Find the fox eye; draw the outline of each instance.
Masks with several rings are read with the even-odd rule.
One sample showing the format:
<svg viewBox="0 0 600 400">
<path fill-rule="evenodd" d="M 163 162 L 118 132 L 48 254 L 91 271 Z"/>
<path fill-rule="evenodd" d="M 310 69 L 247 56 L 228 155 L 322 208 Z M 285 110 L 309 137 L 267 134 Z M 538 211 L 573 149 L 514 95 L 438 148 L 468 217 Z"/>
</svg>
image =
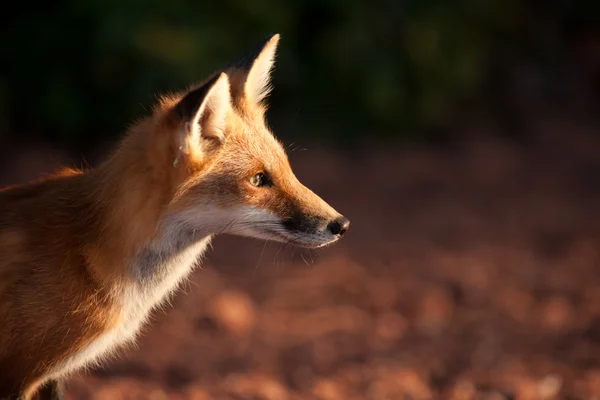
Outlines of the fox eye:
<svg viewBox="0 0 600 400">
<path fill-rule="evenodd" d="M 257 173 L 257 174 L 253 176 L 250 178 L 250 182 L 253 186 L 258 187 L 264 186 L 268 184 L 269 183 L 267 178 L 266 177 L 263 173 Z"/>
</svg>

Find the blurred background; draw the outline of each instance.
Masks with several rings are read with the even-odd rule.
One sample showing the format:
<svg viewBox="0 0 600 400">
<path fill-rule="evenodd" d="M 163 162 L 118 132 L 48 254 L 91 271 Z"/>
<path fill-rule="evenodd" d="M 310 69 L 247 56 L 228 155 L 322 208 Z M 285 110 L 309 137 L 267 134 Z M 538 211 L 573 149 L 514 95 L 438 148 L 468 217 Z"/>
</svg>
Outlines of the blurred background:
<svg viewBox="0 0 600 400">
<path fill-rule="evenodd" d="M 69 382 L 69 399 L 374 399 L 591 399 L 600 396 L 600 15 L 598 1 L 534 0 L 375 0 L 370 2 L 324 1 L 222 0 L 218 2 L 90 0 L 83 2 L 61 0 L 44 4 L 13 3 L 1 26 L 2 56 L 0 79 L 0 185 L 24 182 L 63 166 L 94 166 L 133 120 L 149 112 L 158 93 L 177 90 L 201 80 L 273 33 L 281 33 L 268 119 L 275 132 L 288 146 L 291 162 L 300 179 L 353 221 L 350 231 L 340 243 L 318 252 L 287 248 L 250 239 L 218 237 L 208 258 L 168 309 L 157 312 L 139 341 L 139 346 Z"/>
</svg>

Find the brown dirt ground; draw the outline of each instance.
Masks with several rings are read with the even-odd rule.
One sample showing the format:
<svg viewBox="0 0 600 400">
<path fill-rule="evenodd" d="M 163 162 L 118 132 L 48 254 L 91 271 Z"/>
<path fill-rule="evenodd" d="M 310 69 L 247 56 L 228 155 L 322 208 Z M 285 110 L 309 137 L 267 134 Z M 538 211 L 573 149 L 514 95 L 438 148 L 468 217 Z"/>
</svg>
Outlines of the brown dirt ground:
<svg viewBox="0 0 600 400">
<path fill-rule="evenodd" d="M 137 348 L 127 350 L 101 368 L 70 380 L 68 399 L 262 399 L 269 400 L 436 399 L 591 399 L 600 396 L 600 168 L 600 138 L 587 135 L 585 127 L 562 127 L 556 121 L 533 129 L 545 134 L 519 145 L 496 139 L 473 139 L 447 146 L 380 149 L 368 146 L 354 153 L 337 153 L 313 147 L 308 151 L 292 152 L 292 162 L 299 178 L 352 220 L 351 230 L 341 243 L 320 251 L 302 251 L 242 238 L 218 238 L 206 262 L 166 310 L 157 312 L 141 336 Z"/>
</svg>

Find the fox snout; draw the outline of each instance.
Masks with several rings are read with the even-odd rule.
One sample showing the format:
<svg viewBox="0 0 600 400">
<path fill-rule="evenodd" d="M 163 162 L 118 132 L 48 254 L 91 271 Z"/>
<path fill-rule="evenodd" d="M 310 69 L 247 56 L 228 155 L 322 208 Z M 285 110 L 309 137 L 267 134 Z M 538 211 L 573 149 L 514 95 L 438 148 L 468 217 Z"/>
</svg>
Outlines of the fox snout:
<svg viewBox="0 0 600 400">
<path fill-rule="evenodd" d="M 349 228 L 350 222 L 347 218 L 341 215 L 332 219 L 326 219 L 312 216 L 301 216 L 288 219 L 283 221 L 283 226 L 289 231 L 296 234 L 309 235 L 321 234 L 330 235 L 335 239 L 341 238 Z"/>
<path fill-rule="evenodd" d="M 290 178 L 287 183 L 287 190 L 282 190 L 277 201 L 280 205 L 278 209 L 272 211 L 279 214 L 284 232 L 282 232 L 284 238 L 289 238 L 295 244 L 299 246 L 316 248 L 325 246 L 333 243 L 340 239 L 348 230 L 350 225 L 349 219 L 342 215 L 316 194 L 300 183 L 290 170 Z"/>
</svg>

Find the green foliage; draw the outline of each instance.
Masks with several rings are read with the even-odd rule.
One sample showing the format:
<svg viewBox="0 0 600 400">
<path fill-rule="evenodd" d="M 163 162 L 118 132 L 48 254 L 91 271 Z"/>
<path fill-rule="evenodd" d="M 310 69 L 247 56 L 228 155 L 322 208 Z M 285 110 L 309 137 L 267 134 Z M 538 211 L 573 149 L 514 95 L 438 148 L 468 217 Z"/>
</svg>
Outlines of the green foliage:
<svg viewBox="0 0 600 400">
<path fill-rule="evenodd" d="M 140 0 L 88 0 L 57 2 L 39 9 L 19 5 L 4 29 L 6 65 L 0 79 L 0 124 L 13 132 L 36 131 L 75 144 L 120 133 L 122 126 L 152 106 L 154 93 L 181 89 L 209 74 L 272 33 L 279 32 L 282 37 L 274 79 L 276 88 L 271 100 L 273 120 L 284 125 L 315 132 L 329 132 L 345 139 L 366 128 L 371 132 L 413 132 L 438 124 L 461 98 L 475 94 L 485 78 L 487 60 L 503 41 L 515 40 L 523 11 L 518 0 L 464 0 L 453 2 L 442 0 L 383 0 L 350 2 L 346 0 L 297 0 L 284 2 L 272 0 L 222 0 L 215 2 Z"/>
</svg>

